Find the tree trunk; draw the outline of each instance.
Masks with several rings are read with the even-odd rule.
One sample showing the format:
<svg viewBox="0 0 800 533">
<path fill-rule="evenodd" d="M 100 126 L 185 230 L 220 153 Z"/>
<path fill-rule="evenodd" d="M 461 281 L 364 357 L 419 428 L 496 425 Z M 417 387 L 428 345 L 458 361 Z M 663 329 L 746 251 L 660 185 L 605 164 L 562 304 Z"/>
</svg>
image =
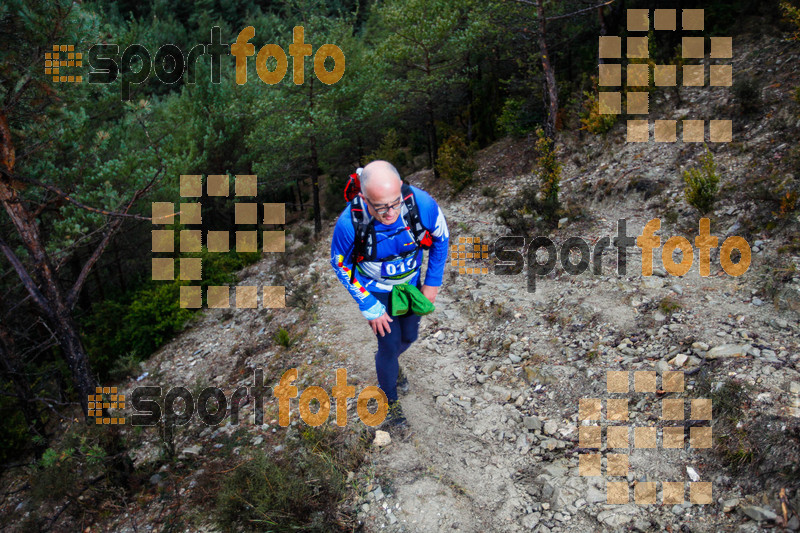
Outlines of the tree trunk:
<svg viewBox="0 0 800 533">
<path fill-rule="evenodd" d="M 430 126 L 426 124 L 426 128 L 428 131 L 426 137 L 427 152 L 428 158 L 428 166 L 435 169 L 432 151 L 433 150 L 432 145 L 432 141 L 430 133 Z"/>
<path fill-rule="evenodd" d="M 473 106 L 474 96 L 472 86 L 472 80 L 471 78 L 467 80 L 467 143 L 468 147 L 473 141 Z M 471 65 L 469 56 L 469 52 L 466 55 L 466 64 L 468 73 Z"/>
<path fill-rule="evenodd" d="M 316 137 L 314 133 L 313 105 L 314 107 L 314 85 L 312 76 L 309 85 L 309 123 L 311 127 L 310 143 L 311 155 L 311 174 L 313 197 L 314 212 L 315 232 L 315 236 L 318 236 L 321 231 L 321 210 L 319 194 L 319 172 L 320 174 Z"/>
<path fill-rule="evenodd" d="M 437 179 L 441 176 L 436 165 L 436 161 L 438 157 L 438 142 L 436 133 L 434 108 L 433 103 L 433 99 L 430 94 L 427 103 L 428 120 L 429 154 L 430 165 L 434 170 L 434 175 Z"/>
<path fill-rule="evenodd" d="M 0 200 L 14 226 L 30 257 L 33 265 L 32 276 L 4 240 L 0 239 L 0 246 L 22 281 L 23 285 L 39 308 L 55 333 L 61 348 L 61 354 L 70 369 L 85 417 L 88 413 L 88 395 L 95 392 L 96 382 L 90 370 L 87 355 L 81 341 L 77 327 L 73 320 L 67 298 L 58 281 L 56 273 L 47 254 L 36 218 L 25 207 L 11 181 L 3 174 L 0 174 Z M 9 129 L 4 116 L 0 113 L 0 162 L 11 172 L 13 171 L 14 151 Z"/>
<path fill-rule="evenodd" d="M 300 211 L 304 213 L 304 203 L 301 189 L 300 184 L 302 181 L 302 179 L 298 180 L 295 180 L 296 188 L 297 188 L 298 202 L 300 207 Z"/>
<path fill-rule="evenodd" d="M 106 298 L 104 286 L 101 277 L 99 273 L 99 264 L 98 267 L 92 269 L 92 274 L 98 290 L 98 301 L 104 301 Z M 84 289 L 81 292 L 82 298 L 85 298 L 84 305 L 85 305 L 84 309 L 88 311 L 91 307 L 91 298 L 88 290 Z"/>
<path fill-rule="evenodd" d="M 53 327 L 61 349 L 61 355 L 65 360 L 71 372 L 74 385 L 80 397 L 80 401 L 84 414 L 88 412 L 88 394 L 95 394 L 95 388 L 98 384 L 91 372 L 87 354 L 80 338 L 79 331 L 70 311 L 61 298 L 54 294 L 55 313 L 50 323 Z"/>
<path fill-rule="evenodd" d="M 546 119 L 545 130 L 545 134 L 549 139 L 555 140 L 555 125 L 558 106 L 558 94 L 554 70 L 550 58 L 547 45 L 546 20 L 543 5 L 543 0 L 537 0 L 537 15 L 539 22 L 538 40 L 541 53 L 545 84 Z"/>
<path fill-rule="evenodd" d="M 73 277 L 76 278 L 79 276 L 81 269 L 80 250 L 78 247 L 69 262 Z M 86 290 L 81 290 L 79 294 L 78 303 L 83 310 L 88 310 L 91 303 Z"/>
<path fill-rule="evenodd" d="M 438 143 L 436 133 L 433 95 L 429 89 L 427 93 L 426 109 L 428 117 L 428 149 L 429 165 L 434 171 L 434 176 L 437 180 L 440 176 L 439 170 L 436 165 L 436 161 L 438 157 Z M 430 59 L 430 55 L 426 48 L 425 53 L 425 65 L 424 72 L 427 77 L 432 77 L 432 68 Z"/>
<path fill-rule="evenodd" d="M 600 36 L 607 36 L 607 29 L 603 9 L 604 11 L 604 6 L 598 7 L 598 19 L 600 30 Z M 604 58 L 598 56 L 598 64 L 604 64 Z"/>
<path fill-rule="evenodd" d="M 312 182 L 313 188 L 314 217 L 315 229 L 315 235 L 319 235 L 321 231 L 321 212 L 319 188 L 319 175 L 318 158 L 316 142 L 316 137 L 312 133 L 311 138 Z"/>
</svg>

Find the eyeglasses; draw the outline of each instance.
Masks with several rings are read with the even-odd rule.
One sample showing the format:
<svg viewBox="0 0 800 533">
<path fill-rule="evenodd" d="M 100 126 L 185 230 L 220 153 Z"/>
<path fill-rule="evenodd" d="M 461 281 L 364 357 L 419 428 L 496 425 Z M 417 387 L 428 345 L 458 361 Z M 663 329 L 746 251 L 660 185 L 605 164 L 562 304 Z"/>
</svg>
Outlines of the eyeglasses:
<svg viewBox="0 0 800 533">
<path fill-rule="evenodd" d="M 400 206 L 402 203 L 402 198 L 398 197 L 398 200 L 394 203 L 390 205 L 381 207 L 377 207 L 368 199 L 364 196 L 365 200 L 371 205 L 377 214 L 382 215 L 386 214 L 391 210 L 398 211 L 399 213 Z"/>
</svg>

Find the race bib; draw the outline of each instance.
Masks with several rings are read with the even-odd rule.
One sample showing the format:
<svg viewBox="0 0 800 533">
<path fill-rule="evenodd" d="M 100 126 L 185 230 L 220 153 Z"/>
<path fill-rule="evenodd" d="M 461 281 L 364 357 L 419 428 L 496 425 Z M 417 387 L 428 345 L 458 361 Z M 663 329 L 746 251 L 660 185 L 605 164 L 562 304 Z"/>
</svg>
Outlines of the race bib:
<svg viewBox="0 0 800 533">
<path fill-rule="evenodd" d="M 402 277 L 415 270 L 417 267 L 416 253 L 404 259 L 398 259 L 391 261 L 381 263 L 381 276 L 384 278 L 397 278 Z"/>
</svg>

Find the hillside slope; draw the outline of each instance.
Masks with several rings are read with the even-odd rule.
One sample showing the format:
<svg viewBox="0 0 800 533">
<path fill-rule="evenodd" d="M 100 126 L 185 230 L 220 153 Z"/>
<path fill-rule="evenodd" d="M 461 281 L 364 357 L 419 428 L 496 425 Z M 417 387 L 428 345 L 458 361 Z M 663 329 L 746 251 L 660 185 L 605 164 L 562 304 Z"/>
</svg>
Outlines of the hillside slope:
<svg viewBox="0 0 800 533">
<path fill-rule="evenodd" d="M 713 236 L 744 236 L 753 252 L 749 271 L 736 278 L 723 272 L 718 250 L 711 255 L 711 276 L 700 276 L 697 259 L 684 277 L 670 276 L 661 265 L 660 248 L 655 251 L 653 276 L 643 276 L 639 248 L 629 249 L 625 274 L 618 272 L 616 249 L 606 246 L 600 274 L 569 275 L 560 264 L 528 291 L 525 271 L 515 276 L 494 275 L 495 256 L 469 264 L 490 269 L 487 275 L 463 274 L 448 265 L 434 314 L 422 318 L 420 340 L 400 357 L 412 387 L 402 402 L 413 433 L 384 447 L 369 446 L 369 431 L 357 419 L 354 402 L 348 402 L 349 425 L 334 438 L 337 448 L 358 455 L 346 469 L 348 489 L 340 504 L 342 526 L 367 531 L 759 531 L 759 518 L 772 527 L 782 514 L 780 488 L 786 489 L 787 509 L 800 510 L 800 326 L 800 246 L 798 209 L 779 219 L 775 214 L 783 191 L 797 190 L 800 120 L 790 91 L 800 83 L 797 70 L 800 45 L 771 38 L 754 38 L 738 47 L 733 70 L 763 80 L 759 114 L 735 119 L 734 143 L 710 145 L 724 180 L 710 223 Z M 298 389 L 318 384 L 330 392 L 337 368 L 346 368 L 356 391 L 375 384 L 375 337 L 329 266 L 331 227 L 327 226 L 318 240 L 304 243 L 295 228 L 288 228 L 287 253 L 268 257 L 239 273 L 240 285 L 287 285 L 288 309 L 206 309 L 188 329 L 144 362 L 141 375 L 118 386 L 125 390 L 145 385 L 223 388 L 228 399 L 237 387 L 252 385 L 255 369 L 263 368 L 267 392 L 263 425 L 252 424 L 253 403 L 245 399 L 238 404 L 244 424 L 187 425 L 176 431 L 172 460 L 161 457 L 166 444 L 154 429 L 126 433 L 137 444 L 133 452 L 137 500 L 109 511 L 86 531 L 218 531 L 211 514 L 223 478 L 249 462 L 253 451 L 291 461 L 290 447 L 307 436 L 294 401 L 291 427 L 280 427 L 271 389 L 287 369 L 298 368 Z M 561 198 L 571 213 L 547 236 L 560 246 L 568 237 L 582 237 L 592 248 L 604 237 L 616 237 L 619 220 L 627 220 L 627 235 L 637 237 L 650 219 L 661 218 L 661 246 L 672 235 L 695 241 L 700 215 L 683 201 L 682 169 L 697 164 L 703 146 L 680 143 L 625 143 L 622 122 L 603 137 L 560 132 L 558 158 L 564 165 Z M 477 182 L 455 198 L 425 170 L 406 179 L 431 192 L 446 212 L 452 244 L 473 237 L 493 246 L 500 236 L 517 234 L 498 223 L 496 215 L 536 183 L 531 140 L 505 139 L 478 153 Z M 594 453 L 578 441 L 582 424 L 578 418 L 580 399 L 601 399 L 606 418 L 609 398 L 628 398 L 626 424 L 635 427 L 684 427 L 684 449 L 663 449 L 663 431 L 657 431 L 657 448 L 634 448 L 635 431 L 630 431 L 628 476 L 580 476 L 580 455 Z M 654 92 L 653 117 L 695 117 L 738 112 L 729 88 L 683 92 L 677 108 L 673 92 Z M 660 388 L 664 371 L 685 370 L 685 391 L 661 394 L 634 391 L 633 371 L 655 371 Z M 713 488 L 709 505 L 691 505 L 688 469 Z M 623 505 L 606 504 L 606 480 L 629 484 L 631 501 Z M 606 370 L 630 372 L 629 393 L 607 393 L 606 374 Z M 656 505 L 637 505 L 633 500 L 635 482 L 656 482 Z M 713 421 L 691 420 L 691 399 L 713 398 Z M 714 448 L 689 448 L 692 427 L 712 426 Z M 684 504 L 663 504 L 663 481 L 685 483 Z M 682 400 L 686 421 L 663 420 L 661 399 Z M 282 328 L 297 341 L 285 348 L 274 340 Z M 23 515 L 30 510 L 22 493 L 10 503 Z M 800 530 L 800 521 L 788 511 L 789 529 Z M 532 229 L 536 214 L 519 213 Z M 773 66 L 758 59 L 763 57 L 778 58 Z"/>
</svg>

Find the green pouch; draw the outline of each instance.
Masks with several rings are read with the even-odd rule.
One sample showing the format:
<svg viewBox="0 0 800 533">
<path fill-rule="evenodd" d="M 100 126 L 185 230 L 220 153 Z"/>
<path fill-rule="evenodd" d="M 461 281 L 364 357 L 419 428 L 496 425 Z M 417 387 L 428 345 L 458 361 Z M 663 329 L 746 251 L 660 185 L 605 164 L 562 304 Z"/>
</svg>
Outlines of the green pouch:
<svg viewBox="0 0 800 533">
<path fill-rule="evenodd" d="M 399 316 L 407 313 L 410 308 L 413 313 L 419 315 L 425 315 L 435 311 L 435 305 L 416 287 L 405 283 L 404 284 L 394 285 L 390 296 L 391 302 L 392 316 Z"/>
</svg>

